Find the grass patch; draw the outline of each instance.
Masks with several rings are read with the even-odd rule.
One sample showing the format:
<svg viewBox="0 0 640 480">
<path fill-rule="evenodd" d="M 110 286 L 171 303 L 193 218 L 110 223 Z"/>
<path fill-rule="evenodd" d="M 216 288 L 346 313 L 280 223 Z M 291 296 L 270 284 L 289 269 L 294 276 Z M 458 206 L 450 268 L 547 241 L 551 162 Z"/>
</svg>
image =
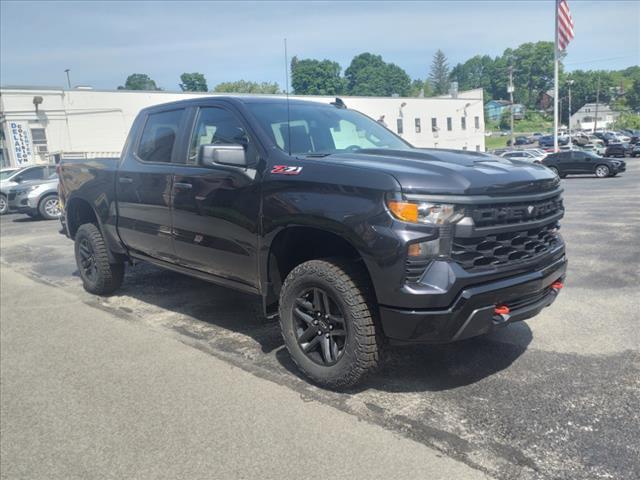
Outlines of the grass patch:
<svg viewBox="0 0 640 480">
<path fill-rule="evenodd" d="M 487 151 L 496 149 L 501 148 L 505 148 L 507 140 L 511 138 L 509 137 L 490 136 L 492 137 L 485 137 L 485 148 Z"/>
</svg>

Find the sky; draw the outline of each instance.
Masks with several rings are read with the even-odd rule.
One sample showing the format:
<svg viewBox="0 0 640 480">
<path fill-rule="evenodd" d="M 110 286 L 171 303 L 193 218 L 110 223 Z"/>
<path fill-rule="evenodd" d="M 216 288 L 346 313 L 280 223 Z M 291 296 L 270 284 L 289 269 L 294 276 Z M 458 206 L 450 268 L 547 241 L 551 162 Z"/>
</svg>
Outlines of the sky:
<svg viewBox="0 0 640 480">
<path fill-rule="evenodd" d="M 238 80 L 285 82 L 283 39 L 287 38 L 289 56 L 335 60 L 345 69 L 354 56 L 363 52 L 375 53 L 405 69 L 412 78 L 426 79 L 433 54 L 438 48 L 443 50 L 452 66 L 478 54 L 499 55 L 507 48 L 541 40 L 552 41 L 554 36 L 554 1 L 527 1 L 333 2 L 179 2 L 165 1 L 127 2 L 109 1 L 34 2 L 1 0 L 0 5 L 0 85 L 66 86 L 65 69 L 69 68 L 72 85 L 90 85 L 97 89 L 116 89 L 132 73 L 147 73 L 165 90 L 179 90 L 179 75 L 184 72 L 202 72 L 211 90 L 218 82 Z M 619 69 L 640 64 L 640 0 L 616 1 L 568 0 L 574 20 L 576 37 L 567 48 L 566 69 Z"/>
</svg>

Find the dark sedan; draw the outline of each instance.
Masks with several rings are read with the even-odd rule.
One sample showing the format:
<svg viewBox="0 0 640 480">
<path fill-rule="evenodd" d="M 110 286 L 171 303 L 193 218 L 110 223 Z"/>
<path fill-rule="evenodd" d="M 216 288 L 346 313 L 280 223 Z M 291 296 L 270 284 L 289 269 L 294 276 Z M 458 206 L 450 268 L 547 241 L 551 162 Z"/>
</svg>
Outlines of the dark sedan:
<svg viewBox="0 0 640 480">
<path fill-rule="evenodd" d="M 607 157 L 625 157 L 627 153 L 630 149 L 628 144 L 620 143 L 609 143 L 606 148 L 604 156 Z"/>
<path fill-rule="evenodd" d="M 594 174 L 600 178 L 614 176 L 626 170 L 626 163 L 621 160 L 615 160 L 601 157 L 592 152 L 586 151 L 570 150 L 572 151 L 564 151 L 548 155 L 540 162 L 562 178 L 570 174 Z"/>
<path fill-rule="evenodd" d="M 543 136 L 539 138 L 538 142 L 540 147 L 553 147 L 554 145 L 554 138 L 551 134 L 547 136 Z M 570 142 L 569 141 L 568 137 L 558 137 L 558 145 L 561 146 L 566 145 Z"/>
</svg>

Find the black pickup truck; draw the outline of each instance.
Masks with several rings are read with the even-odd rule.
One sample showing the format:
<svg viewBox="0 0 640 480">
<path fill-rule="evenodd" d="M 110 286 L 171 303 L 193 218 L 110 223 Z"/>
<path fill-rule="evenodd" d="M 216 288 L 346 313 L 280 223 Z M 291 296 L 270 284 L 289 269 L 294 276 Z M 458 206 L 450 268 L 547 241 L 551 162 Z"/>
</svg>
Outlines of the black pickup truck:
<svg viewBox="0 0 640 480">
<path fill-rule="evenodd" d="M 122 283 L 125 264 L 143 261 L 260 296 L 266 316 L 279 316 L 286 347 L 301 370 L 314 382 L 333 389 L 353 385 L 378 364 L 382 345 L 388 342 L 443 343 L 469 338 L 535 315 L 555 300 L 564 280 L 567 262 L 558 223 L 564 212 L 559 178 L 544 166 L 507 160 L 483 153 L 435 149 L 417 149 L 365 115 L 347 108 L 339 98 L 332 104 L 269 97 L 207 97 L 151 107 L 140 112 L 129 133 L 121 158 L 62 162 L 59 169 L 63 228 L 75 244 L 76 261 L 86 291 L 101 295 L 112 294 Z"/>
</svg>

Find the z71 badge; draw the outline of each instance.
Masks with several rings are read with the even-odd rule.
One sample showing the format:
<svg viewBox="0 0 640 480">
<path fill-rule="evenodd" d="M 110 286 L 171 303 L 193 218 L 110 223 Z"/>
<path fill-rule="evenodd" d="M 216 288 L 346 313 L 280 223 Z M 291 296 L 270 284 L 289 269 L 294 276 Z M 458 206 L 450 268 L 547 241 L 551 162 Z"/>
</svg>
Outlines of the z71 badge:
<svg viewBox="0 0 640 480">
<path fill-rule="evenodd" d="M 303 167 L 299 166 L 274 165 L 271 171 L 272 174 L 293 175 L 297 175 L 301 173 Z"/>
</svg>

